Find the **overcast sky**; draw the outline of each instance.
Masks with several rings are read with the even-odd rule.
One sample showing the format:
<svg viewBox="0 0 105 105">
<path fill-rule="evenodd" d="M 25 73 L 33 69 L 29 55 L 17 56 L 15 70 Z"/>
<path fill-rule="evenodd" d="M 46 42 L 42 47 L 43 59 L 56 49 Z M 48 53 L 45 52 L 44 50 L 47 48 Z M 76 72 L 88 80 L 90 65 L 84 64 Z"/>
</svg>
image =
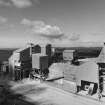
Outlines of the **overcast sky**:
<svg viewBox="0 0 105 105">
<path fill-rule="evenodd" d="M 28 42 L 32 42 L 37 43 L 41 42 L 45 43 L 52 42 L 60 43 L 79 42 L 98 42 L 105 41 L 105 0 L 0 0 L 0 47 L 16 47 L 21 46 Z"/>
</svg>

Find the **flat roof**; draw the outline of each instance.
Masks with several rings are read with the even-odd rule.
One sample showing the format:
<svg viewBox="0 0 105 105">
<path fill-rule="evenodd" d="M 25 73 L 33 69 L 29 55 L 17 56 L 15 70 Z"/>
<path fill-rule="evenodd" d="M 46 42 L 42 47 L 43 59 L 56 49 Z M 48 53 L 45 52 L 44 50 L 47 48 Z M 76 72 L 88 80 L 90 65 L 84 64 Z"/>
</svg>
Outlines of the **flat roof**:
<svg viewBox="0 0 105 105">
<path fill-rule="evenodd" d="M 40 53 L 36 53 L 31 55 L 40 56 L 48 56 L 46 54 Z"/>
<path fill-rule="evenodd" d="M 74 52 L 76 50 L 64 50 L 64 52 Z"/>
</svg>

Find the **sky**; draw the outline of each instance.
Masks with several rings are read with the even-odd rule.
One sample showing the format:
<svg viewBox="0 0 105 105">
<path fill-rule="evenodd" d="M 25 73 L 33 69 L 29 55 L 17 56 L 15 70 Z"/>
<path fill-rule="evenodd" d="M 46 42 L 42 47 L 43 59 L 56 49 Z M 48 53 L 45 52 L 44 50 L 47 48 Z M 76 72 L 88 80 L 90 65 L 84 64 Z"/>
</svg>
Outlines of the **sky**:
<svg viewBox="0 0 105 105">
<path fill-rule="evenodd" d="M 89 42 L 104 42 L 105 40 L 105 0 L 0 0 L 0 47 L 19 47 L 31 42 L 36 43 L 64 43 Z"/>
</svg>

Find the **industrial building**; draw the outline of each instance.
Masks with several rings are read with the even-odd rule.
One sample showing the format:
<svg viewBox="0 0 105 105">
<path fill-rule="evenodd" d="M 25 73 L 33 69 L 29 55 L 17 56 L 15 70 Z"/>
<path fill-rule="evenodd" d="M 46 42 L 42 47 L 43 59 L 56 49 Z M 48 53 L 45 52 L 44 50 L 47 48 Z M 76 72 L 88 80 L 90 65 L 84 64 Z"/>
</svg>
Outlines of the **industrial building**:
<svg viewBox="0 0 105 105">
<path fill-rule="evenodd" d="M 101 48 L 86 48 L 88 49 L 80 48 L 81 49 L 73 48 L 55 47 L 52 47 L 54 46 L 50 44 L 44 45 L 35 45 L 31 43 L 31 44 L 26 45 L 24 48 L 21 48 L 17 50 L 15 50 L 9 59 L 9 73 L 11 76 L 13 80 L 20 80 L 24 78 L 27 78 L 36 79 L 36 78 L 44 80 L 49 81 L 53 80 L 54 82 L 59 81 L 57 80 L 62 80 L 62 85 L 65 85 L 65 81 L 67 81 L 67 83 L 72 82 L 75 84 L 75 93 L 79 93 L 78 94 L 82 91 L 84 91 L 90 95 L 91 96 L 95 94 L 99 97 L 99 99 L 105 94 L 103 94 L 105 91 L 104 81 L 105 75 L 105 58 L 104 60 L 105 54 L 105 48 L 104 44 Z M 56 83 L 60 84 L 61 84 L 61 81 L 59 82 Z M 88 56 L 87 54 L 88 52 Z"/>
<path fill-rule="evenodd" d="M 12 54 L 12 52 L 16 50 L 16 48 L 14 49 L 15 48 L 8 49 L 10 48 L 4 48 L 0 49 L 0 76 L 4 74 L 8 74 L 9 70 L 9 64 L 8 59 Z"/>
<path fill-rule="evenodd" d="M 51 54 L 51 45 L 45 45 L 44 47 L 39 45 L 29 44 L 23 48 L 17 50 L 13 52 L 13 54 L 9 59 L 9 66 L 10 74 L 12 75 L 14 76 L 12 76 L 14 80 L 18 80 L 29 77 L 29 75 L 33 70 L 34 69 L 43 69 L 41 68 L 46 67 L 47 70 L 48 68 L 48 67 L 51 63 L 50 64 L 51 60 L 50 62 Z M 46 58 L 46 60 L 48 61 L 44 62 Z M 39 68 L 37 68 L 38 66 L 39 64 Z"/>
</svg>

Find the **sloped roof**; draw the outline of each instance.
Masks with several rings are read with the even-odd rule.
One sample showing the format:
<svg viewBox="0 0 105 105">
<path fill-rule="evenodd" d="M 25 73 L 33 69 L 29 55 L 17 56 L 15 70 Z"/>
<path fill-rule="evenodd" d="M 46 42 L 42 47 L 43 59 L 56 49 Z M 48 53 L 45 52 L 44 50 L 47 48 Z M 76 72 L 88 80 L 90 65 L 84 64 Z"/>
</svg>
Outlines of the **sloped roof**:
<svg viewBox="0 0 105 105">
<path fill-rule="evenodd" d="M 105 45 L 104 45 L 97 59 L 97 63 L 105 63 Z"/>
<path fill-rule="evenodd" d="M 102 47 L 103 46 L 103 42 L 71 42 L 69 43 L 52 43 L 52 47 L 57 48 L 63 48 L 76 47 Z"/>
<path fill-rule="evenodd" d="M 25 46 L 14 51 L 14 53 L 19 53 L 24 50 L 28 48 L 30 48 L 31 44 L 30 46 L 29 44 Z M 36 44 L 35 46 L 33 43 L 32 47 L 39 46 L 40 48 L 40 45 Z"/>
</svg>

